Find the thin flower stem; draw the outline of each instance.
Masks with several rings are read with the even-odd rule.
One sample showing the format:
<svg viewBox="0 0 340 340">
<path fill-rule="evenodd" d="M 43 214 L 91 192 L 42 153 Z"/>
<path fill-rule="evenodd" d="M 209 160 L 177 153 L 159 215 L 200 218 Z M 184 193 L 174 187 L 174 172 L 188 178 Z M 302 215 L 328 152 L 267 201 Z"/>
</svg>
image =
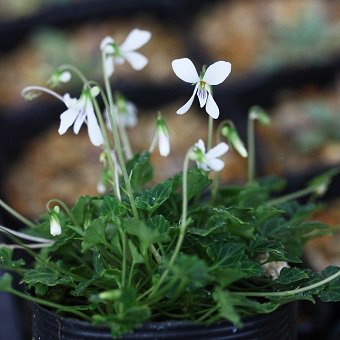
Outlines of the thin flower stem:
<svg viewBox="0 0 340 340">
<path fill-rule="evenodd" d="M 47 210 L 49 210 L 51 209 L 50 206 L 52 203 L 56 203 L 60 205 L 72 221 L 74 224 L 76 226 L 80 228 L 80 226 L 67 206 L 64 202 L 59 199 L 52 199 L 48 201 L 46 205 Z"/>
<path fill-rule="evenodd" d="M 213 119 L 209 114 L 208 127 L 208 134 L 207 151 L 209 151 L 210 150 L 212 146 L 213 130 Z"/>
<path fill-rule="evenodd" d="M 281 204 L 291 200 L 297 199 L 304 196 L 311 194 L 311 193 L 315 192 L 315 189 L 311 187 L 307 187 L 307 188 L 288 194 L 268 201 L 266 204 L 271 206 Z"/>
<path fill-rule="evenodd" d="M 305 287 L 292 290 L 283 291 L 277 292 L 231 292 L 231 294 L 236 295 L 248 296 L 259 297 L 269 297 L 288 296 L 293 295 L 301 293 L 317 288 L 326 284 L 334 280 L 339 277 L 340 277 L 340 269 L 338 272 L 330 276 L 323 280 L 313 284 Z"/>
<path fill-rule="evenodd" d="M 55 303 L 42 299 L 25 294 L 19 291 L 12 288 L 8 290 L 8 292 L 26 300 L 37 303 L 37 304 L 46 306 L 61 311 L 71 313 L 78 316 L 83 319 L 86 320 L 90 321 L 92 319 L 87 315 L 79 311 L 74 307 L 66 306 Z"/>
<path fill-rule="evenodd" d="M 125 156 L 126 160 L 128 160 L 132 158 L 133 156 L 133 154 L 131 146 L 127 132 L 126 128 L 124 124 L 118 124 L 118 126 L 121 138 L 122 139 L 123 149 Z"/>
<path fill-rule="evenodd" d="M 18 220 L 25 224 L 27 226 L 31 228 L 35 228 L 36 226 L 35 224 L 26 218 L 8 205 L 2 200 L 0 198 L 0 206 L 9 213 L 13 216 Z"/>
<path fill-rule="evenodd" d="M 4 226 L 0 225 L 0 231 L 7 233 L 13 234 L 15 236 L 19 238 L 35 242 L 37 242 L 52 245 L 50 244 L 55 242 L 54 241 L 49 239 L 42 238 L 29 235 L 11 229 Z"/>
<path fill-rule="evenodd" d="M 250 113 L 248 117 L 247 131 L 248 147 L 248 182 L 251 182 L 250 183 L 254 181 L 255 173 L 255 146 L 254 119 L 251 113 Z"/>
<path fill-rule="evenodd" d="M 40 86 L 26 86 L 21 92 L 21 96 L 26 97 L 27 93 L 34 91 L 43 92 L 51 95 L 58 99 L 64 103 L 64 100 L 62 96 L 57 93 L 56 92 L 44 87 Z"/>
<path fill-rule="evenodd" d="M 29 244 L 25 244 L 25 247 L 22 246 L 14 244 L 2 244 L 0 247 L 0 248 L 2 247 L 10 249 L 25 249 L 26 246 L 27 247 L 31 249 L 39 249 L 48 247 L 52 245 L 54 243 L 33 243 Z"/>
<path fill-rule="evenodd" d="M 187 205 L 188 200 L 187 195 L 187 175 L 190 157 L 192 150 L 192 146 L 186 154 L 184 161 L 183 168 L 182 198 L 182 214 L 179 235 L 176 246 L 173 253 L 166 270 L 163 273 L 160 278 L 155 287 L 151 292 L 149 296 L 150 297 L 154 296 L 156 291 L 157 292 L 168 275 L 170 270 L 169 269 L 174 263 L 178 255 L 184 240 L 185 236 L 186 228 L 188 224 L 187 221 Z"/>
<path fill-rule="evenodd" d="M 113 106 L 113 102 L 110 84 L 109 79 L 105 71 L 104 62 L 105 57 L 103 52 L 102 57 L 103 73 L 104 81 L 109 103 L 109 109 L 108 114 L 112 130 L 112 132 L 118 159 L 122 172 L 124 180 L 126 186 L 126 190 L 134 217 L 138 218 L 138 213 L 135 202 L 132 188 L 129 176 L 126 167 L 119 134 L 117 128 L 113 115 L 114 113 Z"/>
<path fill-rule="evenodd" d="M 150 154 L 154 151 L 155 147 L 156 147 L 158 135 L 157 132 L 157 130 L 154 135 L 153 139 L 150 145 L 149 150 L 148 150 Z"/>
<path fill-rule="evenodd" d="M 120 200 L 121 196 L 119 191 L 119 187 L 116 183 L 114 179 L 115 174 L 116 170 L 116 167 L 113 161 L 111 153 L 111 148 L 108 136 L 106 130 L 106 128 L 104 120 L 100 109 L 97 101 L 94 97 L 93 99 L 93 103 L 99 123 L 103 135 L 104 143 L 104 148 L 107 158 L 108 162 L 113 178 L 112 184 L 113 188 L 116 198 Z"/>
</svg>

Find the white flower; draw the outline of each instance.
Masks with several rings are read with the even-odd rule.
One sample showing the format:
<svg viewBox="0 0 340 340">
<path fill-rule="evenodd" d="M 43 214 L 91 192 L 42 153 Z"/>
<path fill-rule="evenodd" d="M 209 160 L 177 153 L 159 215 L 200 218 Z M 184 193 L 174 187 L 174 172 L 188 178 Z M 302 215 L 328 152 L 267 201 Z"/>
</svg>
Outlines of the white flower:
<svg viewBox="0 0 340 340">
<path fill-rule="evenodd" d="M 50 232 L 52 236 L 56 236 L 61 234 L 62 231 L 58 215 L 60 211 L 60 208 L 57 206 L 55 206 L 50 216 Z"/>
<path fill-rule="evenodd" d="M 198 97 L 201 109 L 204 105 L 207 113 L 213 118 L 217 119 L 219 115 L 219 109 L 212 95 L 211 86 L 220 84 L 227 78 L 231 71 L 231 63 L 223 61 L 218 61 L 211 65 L 199 75 L 198 74 L 194 65 L 190 59 L 186 58 L 182 58 L 180 59 L 176 59 L 172 61 L 172 68 L 176 75 L 183 81 L 193 84 L 195 87 L 192 96 L 186 104 L 176 111 L 179 114 L 184 114 L 189 110 L 193 102 L 196 92 Z"/>
<path fill-rule="evenodd" d="M 128 61 L 135 70 L 140 70 L 144 68 L 148 62 L 148 59 L 143 55 L 135 51 L 145 45 L 149 41 L 151 37 L 151 33 L 149 31 L 137 29 L 133 29 L 129 34 L 123 43 L 119 47 L 117 44 L 112 38 L 108 36 L 103 39 L 100 45 L 100 48 L 102 51 L 104 59 L 104 66 L 105 72 L 108 77 L 112 75 L 114 70 L 114 64 L 122 64 L 125 60 Z"/>
<path fill-rule="evenodd" d="M 128 101 L 123 97 L 119 95 L 116 99 L 116 106 L 115 104 L 113 108 L 115 112 L 115 113 L 114 117 L 116 122 L 119 126 L 123 126 L 125 127 L 132 128 L 136 126 L 138 121 L 137 116 L 137 108 L 133 103 Z M 110 130 L 112 130 L 111 125 L 106 112 L 106 116 L 107 126 Z"/>
<path fill-rule="evenodd" d="M 89 90 L 84 90 L 79 99 L 71 98 L 69 94 L 65 94 L 63 98 L 64 102 L 68 109 L 62 113 L 60 117 L 61 120 L 59 129 L 58 131 L 60 135 L 64 134 L 72 124 L 74 133 L 78 134 L 81 127 L 84 122 L 86 122 L 88 127 L 88 132 L 91 143 L 96 146 L 100 146 L 104 143 L 102 133 L 99 126 L 94 110 L 92 102 L 92 98 L 98 95 L 99 91 L 98 87 L 94 87 Z"/>
<path fill-rule="evenodd" d="M 158 142 L 159 150 L 161 156 L 166 157 L 169 155 L 170 151 L 170 141 L 168 129 L 165 121 L 161 116 L 159 113 L 156 120 L 156 126 L 158 138 Z"/>
<path fill-rule="evenodd" d="M 191 159 L 196 161 L 198 167 L 206 171 L 215 170 L 213 171 L 218 171 L 222 170 L 224 166 L 224 162 L 217 157 L 220 157 L 228 151 L 229 147 L 226 143 L 223 142 L 218 144 L 207 152 L 205 148 L 204 142 L 200 139 L 195 145 L 195 147 L 191 156 Z"/>
</svg>

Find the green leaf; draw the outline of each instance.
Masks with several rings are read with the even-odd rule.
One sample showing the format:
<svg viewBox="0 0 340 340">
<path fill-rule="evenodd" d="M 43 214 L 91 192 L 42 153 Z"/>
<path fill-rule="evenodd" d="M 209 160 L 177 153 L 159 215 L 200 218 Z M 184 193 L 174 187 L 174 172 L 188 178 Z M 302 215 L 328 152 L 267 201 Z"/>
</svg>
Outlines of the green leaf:
<svg viewBox="0 0 340 340">
<path fill-rule="evenodd" d="M 223 267 L 227 267 L 232 265 L 244 258 L 244 250 L 245 246 L 243 244 L 231 243 L 217 243 L 208 247 L 207 252 L 208 255 L 212 261 L 211 268 Z"/>
<path fill-rule="evenodd" d="M 16 269 L 24 266 L 25 265 L 25 261 L 23 259 L 15 260 L 12 258 L 13 254 L 13 250 L 9 248 L 4 247 L 0 247 L 0 265 L 7 268 L 8 269 Z"/>
<path fill-rule="evenodd" d="M 322 301 L 329 302 L 339 302 L 340 300 L 340 276 L 337 277 L 337 278 L 329 282 L 323 289 L 320 294 L 320 298 Z M 340 268 L 334 266 L 330 266 L 328 267 L 322 271 L 322 276 L 325 278 L 329 277 L 334 274 L 339 272 Z"/>
<path fill-rule="evenodd" d="M 196 168 L 195 168 L 188 170 L 187 177 L 187 192 L 188 200 L 192 199 L 192 198 L 197 196 L 202 193 L 204 189 L 206 189 L 212 182 L 210 178 L 209 180 L 208 174 L 204 171 L 200 169 Z M 175 176 L 174 177 L 174 190 L 182 189 L 183 175 L 184 174 L 180 173 Z"/>
<path fill-rule="evenodd" d="M 30 270 L 26 272 L 23 278 L 23 281 L 31 287 L 38 283 L 44 284 L 44 285 L 48 286 L 65 285 L 69 285 L 73 283 L 73 281 L 72 277 L 68 276 L 62 276 L 51 269 L 47 267 L 38 267 L 38 268 Z"/>
<path fill-rule="evenodd" d="M 118 217 L 123 216 L 126 212 L 126 208 L 116 197 L 107 195 L 108 196 L 104 196 L 103 200 L 103 204 L 101 212 L 102 214 L 107 216 L 111 219 L 115 219 Z"/>
<path fill-rule="evenodd" d="M 12 289 L 12 276 L 8 273 L 4 273 L 0 278 L 0 291 L 10 292 Z"/>
<path fill-rule="evenodd" d="M 101 245 L 105 246 L 109 246 L 108 242 L 107 242 L 105 233 L 106 227 L 106 223 L 101 218 L 97 218 L 99 219 L 92 220 L 86 229 L 83 241 L 81 244 L 82 252 L 84 253 L 90 248 L 94 246 L 98 246 Z"/>
<path fill-rule="evenodd" d="M 274 282 L 280 284 L 287 285 L 291 283 L 300 281 L 306 279 L 308 279 L 309 275 L 304 271 L 297 268 L 284 268 L 280 271 L 280 275 L 279 278 Z"/>
<path fill-rule="evenodd" d="M 169 235 L 169 231 L 171 226 L 169 221 L 162 215 L 155 215 L 148 219 L 147 225 L 152 229 L 157 231 L 161 237 L 160 241 L 164 242 L 169 241 L 170 237 Z"/>
<path fill-rule="evenodd" d="M 172 180 L 168 180 L 159 184 L 152 189 L 146 189 L 139 195 L 137 195 L 135 201 L 137 208 L 145 210 L 151 213 L 155 211 L 158 208 L 169 198 L 172 191 L 173 182 Z"/>
<path fill-rule="evenodd" d="M 137 248 L 131 240 L 128 241 L 131 257 L 132 257 L 132 261 L 134 264 L 138 264 L 145 263 L 145 259 L 144 258 L 140 253 Z"/>
<path fill-rule="evenodd" d="M 241 324 L 240 316 L 237 312 L 233 303 L 233 299 L 227 291 L 223 291 L 221 288 L 217 287 L 214 291 L 213 294 L 213 298 L 215 301 L 219 309 L 219 313 L 221 317 L 229 321 L 237 326 Z"/>
<path fill-rule="evenodd" d="M 125 230 L 129 235 L 133 235 L 137 237 L 141 243 L 142 248 L 142 252 L 143 254 L 150 245 L 151 244 L 161 239 L 161 237 L 160 233 L 156 230 L 151 228 L 142 221 L 138 219 L 132 218 L 130 219 L 125 219 L 123 222 L 123 226 Z"/>
<path fill-rule="evenodd" d="M 145 152 L 141 154 L 136 154 L 132 159 L 127 162 L 127 171 L 129 175 L 130 179 L 131 185 L 134 191 L 137 192 L 141 191 L 144 187 L 146 183 L 147 183 L 152 179 L 153 175 L 153 168 L 150 162 L 150 152 Z"/>
<path fill-rule="evenodd" d="M 72 215 L 79 225 L 84 225 L 85 220 L 89 217 L 88 216 L 90 209 L 92 198 L 89 196 L 81 196 L 77 201 L 73 209 L 72 210 Z"/>
</svg>

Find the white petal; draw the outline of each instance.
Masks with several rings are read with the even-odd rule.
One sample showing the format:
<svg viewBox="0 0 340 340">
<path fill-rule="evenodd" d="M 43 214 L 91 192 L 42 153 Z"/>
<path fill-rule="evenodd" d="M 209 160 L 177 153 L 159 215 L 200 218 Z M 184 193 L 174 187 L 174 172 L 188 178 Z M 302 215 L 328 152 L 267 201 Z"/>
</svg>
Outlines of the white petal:
<svg viewBox="0 0 340 340">
<path fill-rule="evenodd" d="M 50 226 L 50 232 L 52 236 L 56 236 L 61 234 L 62 231 L 61 228 L 60 224 L 55 220 L 56 219 L 52 217 L 51 219 Z"/>
<path fill-rule="evenodd" d="M 224 162 L 222 160 L 215 158 L 213 159 L 211 159 L 207 160 L 207 163 L 208 167 L 215 171 L 219 171 L 223 169 L 224 165 Z"/>
<path fill-rule="evenodd" d="M 64 83 L 66 83 L 70 81 L 71 79 L 71 73 L 67 71 L 65 71 L 61 73 L 59 77 L 59 80 Z"/>
<path fill-rule="evenodd" d="M 98 86 L 93 86 L 90 90 L 91 95 L 93 98 L 97 96 L 98 96 L 98 95 L 100 92 L 100 90 Z"/>
<path fill-rule="evenodd" d="M 196 161 L 197 167 L 204 170 L 205 171 L 210 171 L 210 168 L 203 162 Z"/>
<path fill-rule="evenodd" d="M 81 97 L 79 100 L 79 109 L 77 117 L 74 123 L 73 130 L 75 134 L 78 134 L 80 129 L 86 118 L 87 114 L 86 109 L 87 111 L 87 102 L 90 100 L 85 96 L 81 96 Z"/>
<path fill-rule="evenodd" d="M 104 62 L 104 67 L 105 73 L 108 77 L 112 76 L 112 75 L 114 71 L 114 60 L 113 56 L 107 55 L 106 55 L 103 62 Z"/>
<path fill-rule="evenodd" d="M 71 96 L 67 93 L 63 96 L 63 100 L 66 106 L 69 108 L 73 106 L 77 105 L 78 100 L 75 98 L 69 97 Z"/>
<path fill-rule="evenodd" d="M 144 68 L 147 64 L 148 63 L 148 59 L 143 55 L 137 52 L 129 52 L 125 54 L 126 61 L 127 60 L 135 70 L 140 70 Z"/>
<path fill-rule="evenodd" d="M 210 159 L 219 157 L 226 153 L 229 149 L 229 146 L 225 143 L 223 142 L 218 144 L 207 152 L 206 157 Z"/>
<path fill-rule="evenodd" d="M 200 106 L 201 108 L 205 105 L 207 101 L 208 93 L 205 89 L 199 88 L 197 92 L 197 95 L 199 100 Z"/>
<path fill-rule="evenodd" d="M 144 45 L 149 41 L 151 37 L 151 33 L 149 31 L 137 29 L 133 29 L 129 34 L 125 40 L 120 46 L 120 49 L 125 52 L 129 52 L 138 49 Z"/>
<path fill-rule="evenodd" d="M 88 132 L 90 140 L 93 145 L 98 146 L 102 145 L 104 143 L 102 133 L 98 124 L 98 123 L 92 104 L 90 100 L 89 99 L 86 107 L 87 117 Z"/>
<path fill-rule="evenodd" d="M 59 134 L 61 135 L 65 133 L 68 129 L 74 122 L 77 118 L 79 111 L 78 106 L 72 106 L 72 107 L 63 112 L 60 117 L 60 125 L 58 131 Z"/>
<path fill-rule="evenodd" d="M 166 157 L 169 155 L 170 151 L 170 149 L 169 136 L 165 134 L 161 131 L 159 133 L 159 149 L 161 156 Z"/>
<path fill-rule="evenodd" d="M 210 85 L 217 85 L 221 83 L 227 78 L 231 71 L 231 64 L 228 62 L 222 61 L 218 61 L 208 67 L 204 75 L 203 80 Z"/>
<path fill-rule="evenodd" d="M 199 139 L 197 143 L 195 143 L 195 146 L 201 150 L 204 155 L 205 153 L 205 145 L 202 139 Z"/>
<path fill-rule="evenodd" d="M 186 104 L 185 104 L 180 108 L 176 111 L 176 113 L 181 115 L 182 114 L 186 113 L 190 108 L 192 104 L 196 93 L 198 88 L 198 83 L 195 87 L 194 91 L 192 95 Z"/>
<path fill-rule="evenodd" d="M 175 74 L 182 80 L 189 83 L 196 83 L 200 81 L 198 74 L 194 65 L 190 59 L 186 58 L 182 58 L 180 59 L 176 59 L 172 61 L 172 67 Z"/>
<path fill-rule="evenodd" d="M 216 103 L 211 94 L 210 92 L 208 95 L 208 97 L 206 103 L 206 111 L 213 119 L 217 119 L 219 116 L 219 109 Z"/>
<path fill-rule="evenodd" d="M 111 37 L 107 36 L 101 41 L 100 48 L 101 50 L 107 52 L 105 53 L 110 53 L 106 50 L 108 46 L 111 46 L 112 49 L 112 45 L 114 41 Z"/>
</svg>

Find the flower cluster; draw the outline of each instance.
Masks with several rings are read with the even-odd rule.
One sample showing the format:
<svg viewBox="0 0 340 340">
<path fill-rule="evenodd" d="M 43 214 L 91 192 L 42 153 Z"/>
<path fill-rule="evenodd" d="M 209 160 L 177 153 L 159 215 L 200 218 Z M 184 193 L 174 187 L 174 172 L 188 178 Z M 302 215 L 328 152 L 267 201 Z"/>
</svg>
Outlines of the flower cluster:
<svg viewBox="0 0 340 340">
<path fill-rule="evenodd" d="M 207 325 L 225 319 L 236 325 L 241 325 L 241 316 L 269 312 L 288 302 L 301 299 L 313 300 L 316 294 L 325 301 L 339 301 L 338 293 L 340 269 L 330 266 L 320 274 L 296 267 L 304 243 L 315 235 L 329 234 L 328 226 L 302 219 L 314 210 L 309 206 L 301 205 L 296 199 L 309 194 L 312 200 L 323 194 L 337 170 L 331 171 L 312 180 L 306 188 L 291 194 L 279 196 L 278 189 L 282 187 L 281 179 L 257 179 L 255 175 L 255 148 L 254 123 L 269 124 L 269 118 L 261 108 L 254 106 L 249 110 L 246 147 L 231 120 L 223 120 L 215 130 L 214 125 L 224 108 L 217 105 L 219 95 L 213 96 L 212 87 L 221 84 L 231 73 L 231 63 L 219 60 L 198 73 L 190 58 L 173 59 L 172 67 L 176 76 L 195 87 L 191 97 L 176 113 L 182 115 L 189 111 L 197 94 L 199 105 L 208 113 L 208 130 L 206 142 L 201 138 L 188 149 L 183 159 L 183 170 L 154 185 L 151 155 L 157 149 L 164 158 L 171 154 L 171 131 L 160 111 L 156 115 L 154 133 L 147 151 L 135 152 L 130 143 L 128 129 L 136 128 L 138 121 L 136 106 L 119 93 L 112 93 L 111 80 L 117 65 L 127 62 L 136 70 L 142 70 L 149 60 L 137 51 L 151 39 L 151 32 L 135 28 L 120 45 L 111 37 L 104 38 L 99 46 L 102 58 L 103 85 L 89 80 L 75 66 L 63 65 L 49 79 L 50 88 L 30 85 L 21 92 L 30 100 L 43 91 L 63 102 L 66 107 L 60 115 L 59 135 L 63 135 L 72 128 L 76 135 L 86 124 L 90 142 L 100 149 L 101 176 L 98 182 L 98 195 L 80 197 L 71 209 L 60 199 L 52 199 L 47 204 L 47 214 L 34 223 L 22 216 L 0 200 L 0 206 L 12 214 L 32 230 L 28 233 L 21 233 L 0 225 L 0 232 L 6 233 L 14 243 L 0 247 L 0 267 L 17 272 L 32 293 L 26 298 L 62 313 L 72 314 L 84 320 L 109 326 L 114 337 L 120 337 L 150 320 L 165 318 L 188 319 Z M 229 146 L 248 161 L 248 181 L 243 185 L 222 186 L 220 172 L 225 166 L 224 155 L 229 151 Z M 70 81 L 74 76 L 79 77 L 83 84 L 79 97 L 67 93 L 61 94 L 51 89 Z M 11 251 L 20 247 L 36 258 L 33 266 L 25 267 L 25 262 L 16 260 Z M 10 274 L 0 276 L 0 290 L 25 297 L 12 286 Z M 212 177 L 211 171 L 218 172 Z"/>
</svg>

